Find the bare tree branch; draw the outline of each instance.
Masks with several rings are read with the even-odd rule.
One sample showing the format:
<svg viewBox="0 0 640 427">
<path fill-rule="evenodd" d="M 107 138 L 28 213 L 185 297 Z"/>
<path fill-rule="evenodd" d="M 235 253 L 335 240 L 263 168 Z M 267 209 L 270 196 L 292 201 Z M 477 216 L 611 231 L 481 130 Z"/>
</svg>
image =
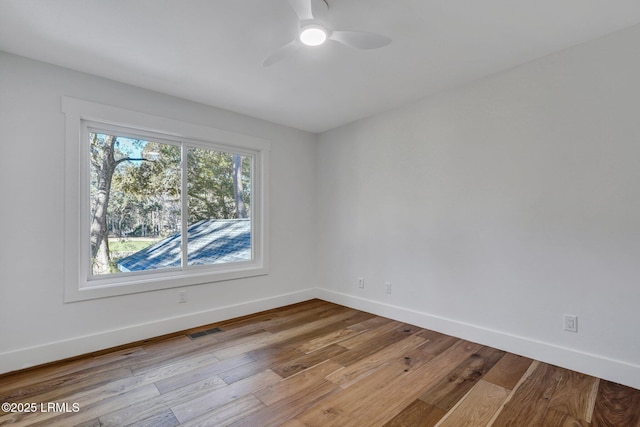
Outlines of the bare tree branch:
<svg viewBox="0 0 640 427">
<path fill-rule="evenodd" d="M 156 160 L 149 159 L 145 158 L 138 158 L 124 157 L 126 158 L 122 158 L 115 161 L 115 166 L 116 166 L 126 161 L 142 161 L 155 162 Z"/>
</svg>

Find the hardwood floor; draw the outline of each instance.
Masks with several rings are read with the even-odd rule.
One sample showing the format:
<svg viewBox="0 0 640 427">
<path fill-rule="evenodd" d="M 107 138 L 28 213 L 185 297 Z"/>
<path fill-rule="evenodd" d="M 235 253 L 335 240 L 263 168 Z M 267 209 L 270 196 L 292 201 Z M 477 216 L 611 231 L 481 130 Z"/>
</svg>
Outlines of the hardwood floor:
<svg viewBox="0 0 640 427">
<path fill-rule="evenodd" d="M 218 327 L 193 340 L 186 335 L 139 343 L 132 347 L 58 363 L 0 377 L 0 400 L 21 412 L 0 412 L 0 426 L 242 426 L 467 426 L 640 426 L 640 391 L 477 344 L 319 300 L 310 301 L 219 323 L 188 332 L 200 332 Z"/>
</svg>

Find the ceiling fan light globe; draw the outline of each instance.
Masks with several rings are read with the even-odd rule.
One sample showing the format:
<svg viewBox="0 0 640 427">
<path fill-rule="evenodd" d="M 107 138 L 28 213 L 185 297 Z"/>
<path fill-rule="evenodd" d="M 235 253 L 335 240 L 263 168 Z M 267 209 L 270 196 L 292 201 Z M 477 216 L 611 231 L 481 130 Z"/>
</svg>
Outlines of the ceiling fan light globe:
<svg viewBox="0 0 640 427">
<path fill-rule="evenodd" d="M 323 44 L 327 39 L 327 31 L 320 26 L 317 25 L 305 26 L 300 32 L 299 37 L 301 42 L 305 45 L 310 46 L 318 46 Z"/>
</svg>

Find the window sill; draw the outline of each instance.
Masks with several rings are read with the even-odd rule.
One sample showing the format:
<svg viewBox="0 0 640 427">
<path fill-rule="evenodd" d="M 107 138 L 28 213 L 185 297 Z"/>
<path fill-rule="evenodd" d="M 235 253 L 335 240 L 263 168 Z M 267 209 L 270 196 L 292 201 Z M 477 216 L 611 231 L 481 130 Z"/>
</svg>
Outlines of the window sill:
<svg viewBox="0 0 640 427">
<path fill-rule="evenodd" d="M 239 268 L 234 266 L 234 268 L 223 268 L 215 272 L 207 271 L 186 273 L 178 270 L 174 274 L 166 272 L 154 274 L 147 273 L 143 275 L 122 277 L 121 281 L 96 280 L 89 282 L 85 281 L 84 285 L 77 288 L 68 286 L 65 290 L 64 301 L 66 303 L 124 295 L 203 284 L 220 282 L 267 275 L 269 270 L 265 267 L 247 267 Z"/>
</svg>

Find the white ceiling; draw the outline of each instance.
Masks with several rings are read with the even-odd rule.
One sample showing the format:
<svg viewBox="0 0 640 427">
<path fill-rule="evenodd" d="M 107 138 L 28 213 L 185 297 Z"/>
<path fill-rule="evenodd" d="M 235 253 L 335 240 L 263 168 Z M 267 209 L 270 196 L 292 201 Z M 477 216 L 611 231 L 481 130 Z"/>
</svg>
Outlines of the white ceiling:
<svg viewBox="0 0 640 427">
<path fill-rule="evenodd" d="M 313 132 L 321 132 L 474 80 L 618 30 L 640 23 L 640 0 L 329 0 L 329 18 L 334 28 L 377 32 L 393 38 L 392 44 L 379 50 L 357 51 L 334 42 L 297 52 L 296 56 L 266 68 L 261 64 L 271 53 L 294 38 L 297 31 L 297 18 L 286 0 L 0 0 L 0 50 L 13 53 Z"/>
</svg>

